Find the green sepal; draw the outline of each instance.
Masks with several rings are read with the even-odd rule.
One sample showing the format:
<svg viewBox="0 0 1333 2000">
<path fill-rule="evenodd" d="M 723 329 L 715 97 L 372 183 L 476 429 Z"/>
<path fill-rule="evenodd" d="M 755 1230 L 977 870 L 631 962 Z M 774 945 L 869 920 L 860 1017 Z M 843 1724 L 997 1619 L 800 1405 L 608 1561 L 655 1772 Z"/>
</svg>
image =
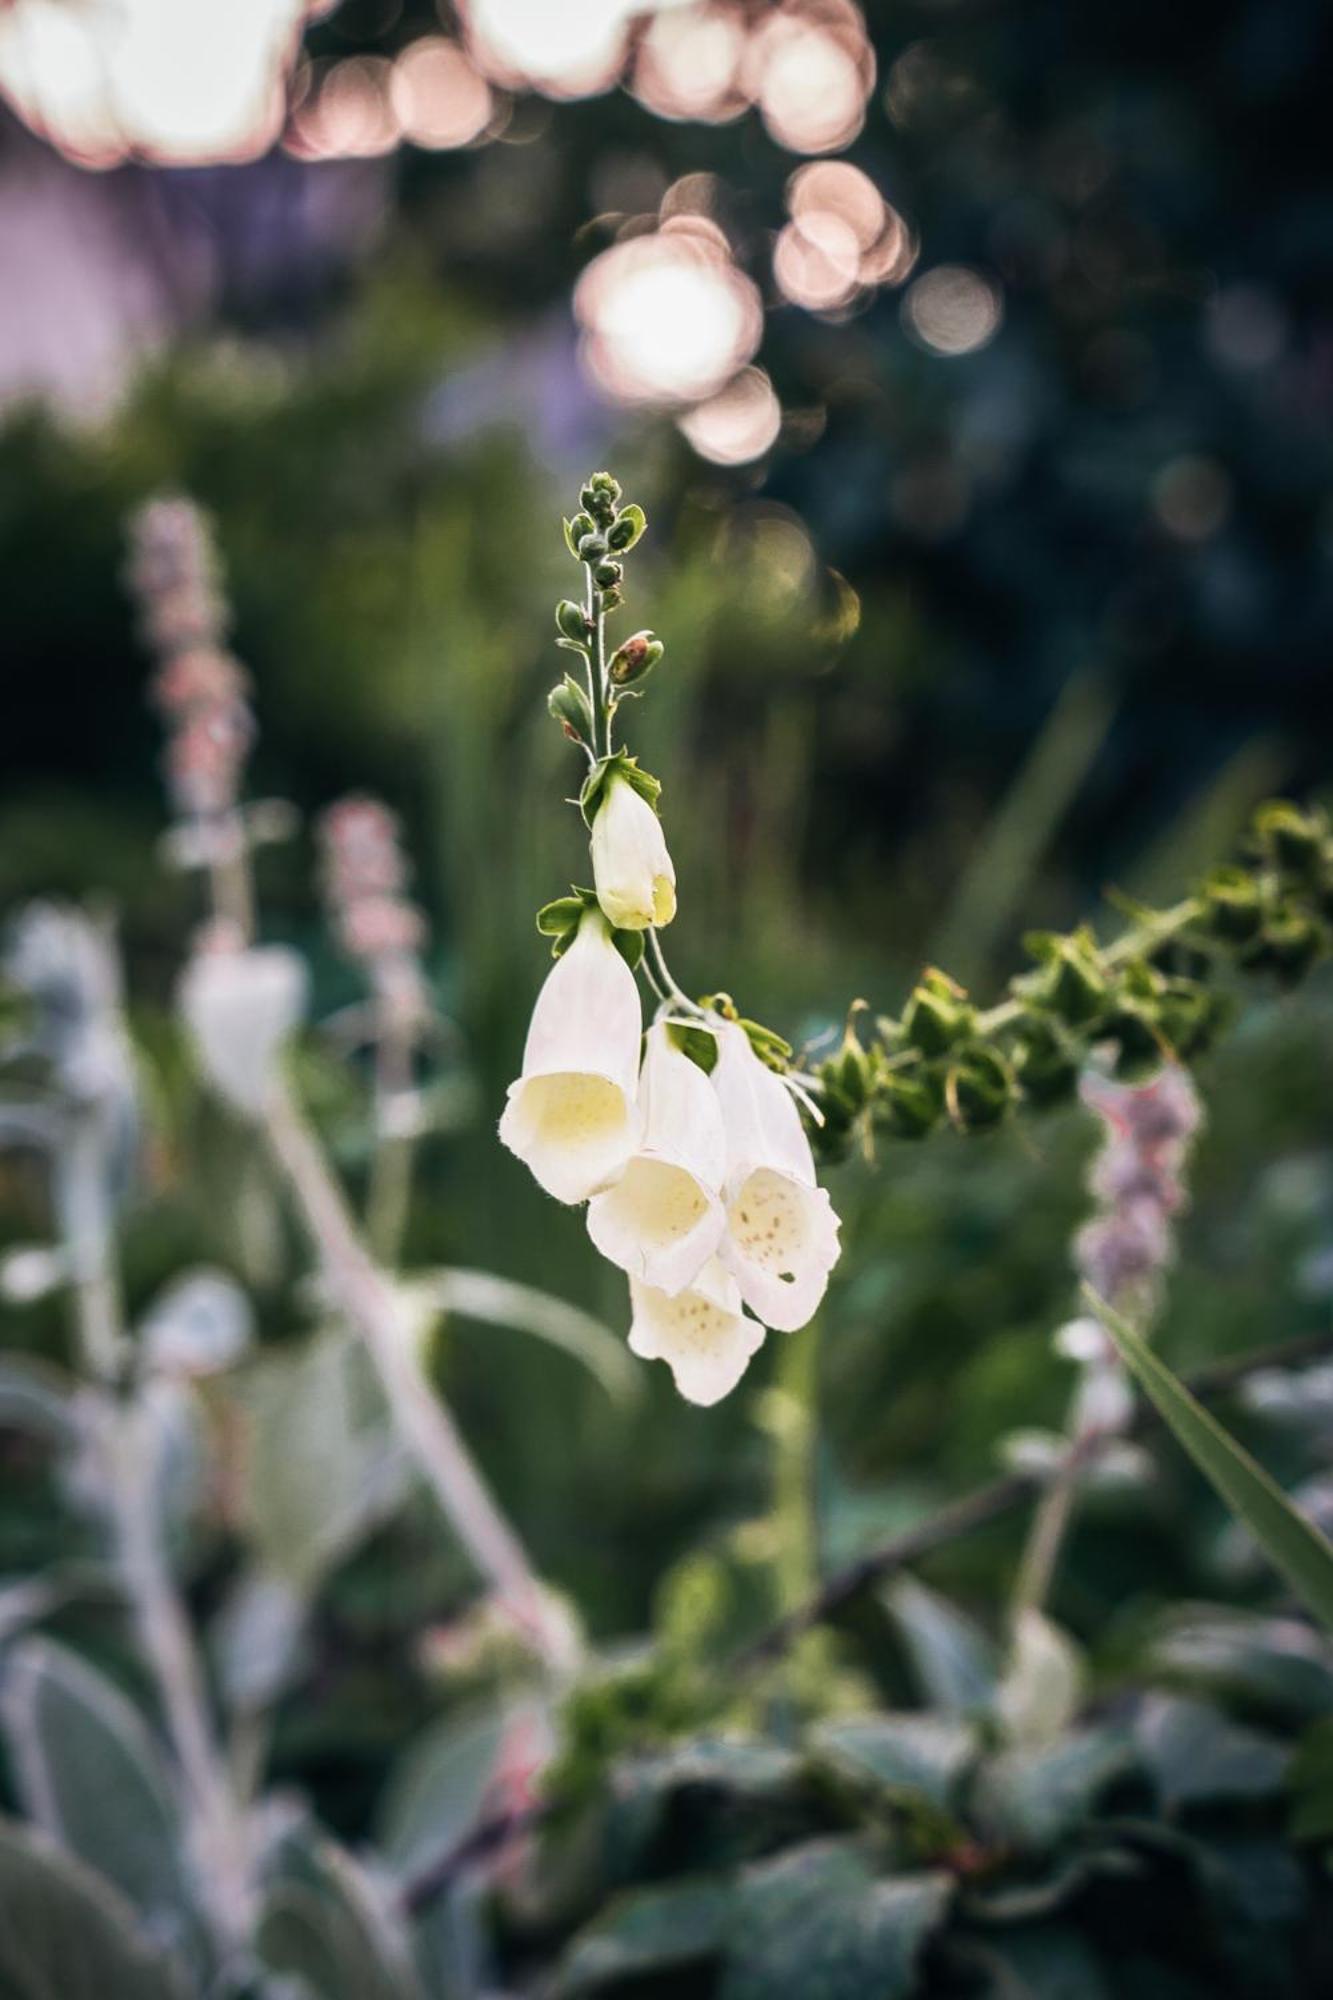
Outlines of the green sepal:
<svg viewBox="0 0 1333 2000">
<path fill-rule="evenodd" d="M 1015 1079 L 1010 1065 L 997 1051 L 979 1042 L 959 1049 L 950 1065 L 945 1084 L 945 1097 L 951 1120 L 960 1131 L 969 1132 L 989 1130 L 1003 1121 L 1015 1098 Z"/>
<path fill-rule="evenodd" d="M 631 971 L 636 972 L 643 958 L 645 943 L 643 931 L 628 929 L 614 929 L 612 933 L 612 941 Z"/>
<path fill-rule="evenodd" d="M 537 913 L 536 923 L 539 933 L 552 939 L 552 956 L 557 959 L 563 956 L 576 936 L 583 917 L 587 910 L 598 907 L 596 891 L 574 884 L 569 895 L 555 899 L 542 907 Z"/>
<path fill-rule="evenodd" d="M 585 689 L 570 675 L 566 674 L 561 682 L 551 689 L 548 698 L 548 711 L 565 731 L 584 744 L 590 744 L 593 736 L 593 721 L 591 705 Z"/>
<path fill-rule="evenodd" d="M 558 632 L 564 640 L 572 642 L 582 651 L 590 645 L 592 636 L 586 611 L 575 600 L 563 599 L 556 605 L 554 615 Z"/>
<path fill-rule="evenodd" d="M 928 1056 L 938 1055 L 971 1035 L 976 1011 L 968 1001 L 964 990 L 939 969 L 931 967 L 926 970 L 909 998 L 902 1017 L 901 1029 L 906 1041 Z"/>
<path fill-rule="evenodd" d="M 1259 806 L 1252 820 L 1253 837 L 1261 853 L 1283 874 L 1307 880 L 1320 872 L 1329 829 L 1326 816 L 1319 810 L 1305 812 L 1286 800 L 1273 800 Z"/>
<path fill-rule="evenodd" d="M 607 783 L 613 776 L 625 780 L 656 811 L 661 791 L 660 781 L 639 767 L 637 759 L 622 751 L 599 761 L 589 773 L 579 796 L 579 806 L 586 824 L 590 829 L 601 804 Z"/>
<path fill-rule="evenodd" d="M 896 1137 L 911 1139 L 925 1138 L 939 1123 L 945 1110 L 943 1082 L 930 1070 L 922 1072 L 886 1072 L 880 1078 L 872 1104 L 872 1117 L 876 1127 Z"/>
<path fill-rule="evenodd" d="M 1263 901 L 1259 883 L 1248 870 L 1233 866 L 1216 869 L 1201 884 L 1200 895 L 1205 907 L 1204 923 L 1213 934 L 1229 943 L 1244 944 L 1258 933 L 1263 921 Z"/>
<path fill-rule="evenodd" d="M 758 1022 L 740 1015 L 731 996 L 723 991 L 703 998 L 701 1004 L 706 1010 L 715 1013 L 744 1031 L 756 1056 L 769 1068 L 781 1073 L 788 1067 L 793 1053 L 792 1045 L 774 1031 Z"/>
<path fill-rule="evenodd" d="M 620 512 L 608 531 L 607 538 L 610 549 L 617 553 L 624 553 L 633 548 L 644 532 L 647 524 L 643 509 L 636 504 L 631 504 Z"/>
</svg>

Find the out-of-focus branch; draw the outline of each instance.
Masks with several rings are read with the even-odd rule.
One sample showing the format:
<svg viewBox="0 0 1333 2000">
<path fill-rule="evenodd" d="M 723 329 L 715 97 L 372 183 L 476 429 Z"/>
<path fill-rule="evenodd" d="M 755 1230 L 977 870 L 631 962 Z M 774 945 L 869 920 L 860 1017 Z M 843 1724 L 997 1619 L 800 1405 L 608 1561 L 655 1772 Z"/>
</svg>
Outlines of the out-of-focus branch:
<svg viewBox="0 0 1333 2000">
<path fill-rule="evenodd" d="M 264 1125 L 274 1154 L 289 1183 L 336 1298 L 360 1334 L 376 1370 L 394 1420 L 421 1473 L 480 1574 L 553 1671 L 568 1672 L 575 1663 L 574 1639 L 542 1586 L 522 1544 L 493 1497 L 445 1405 L 426 1381 L 415 1349 L 411 1328 L 390 1280 L 366 1250 L 318 1144 L 289 1094 L 280 1088 L 271 1097 Z"/>
<path fill-rule="evenodd" d="M 943 1506 L 940 1510 L 829 1576 L 816 1593 L 735 1654 L 727 1669 L 731 1675 L 751 1673 L 777 1657 L 803 1633 L 828 1620 L 862 1592 L 947 1545 L 998 1520 L 1036 1493 L 1043 1483 L 1040 1474 L 1025 1472 L 1008 1473 Z M 1186 1378 L 1188 1387 L 1203 1402 L 1217 1402 L 1244 1380 L 1267 1369 L 1294 1368 L 1333 1353 L 1333 1328 L 1213 1363 Z M 1161 1419 L 1145 1404 L 1138 1409 L 1128 1432 L 1086 1436 L 1076 1447 L 1085 1465 L 1126 1436 L 1148 1435 L 1161 1427 Z"/>
</svg>

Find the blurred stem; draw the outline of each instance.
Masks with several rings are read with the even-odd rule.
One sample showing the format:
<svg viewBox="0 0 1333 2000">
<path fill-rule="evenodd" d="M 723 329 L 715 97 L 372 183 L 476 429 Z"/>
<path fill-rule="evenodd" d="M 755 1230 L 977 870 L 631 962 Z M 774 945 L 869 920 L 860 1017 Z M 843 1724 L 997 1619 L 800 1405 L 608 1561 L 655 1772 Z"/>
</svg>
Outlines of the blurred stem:
<svg viewBox="0 0 1333 2000">
<path fill-rule="evenodd" d="M 816 1585 L 818 1575 L 812 1457 L 817 1428 L 817 1393 L 819 1325 L 818 1317 L 797 1332 L 782 1337 L 775 1390 L 775 1511 L 777 1534 L 776 1576 L 779 1605 L 784 1613 L 802 1601 Z"/>
<path fill-rule="evenodd" d="M 73 1274 L 72 1295 L 81 1365 L 93 1381 L 92 1422 L 106 1474 L 113 1547 L 121 1580 L 158 1693 L 169 1736 L 183 1780 L 201 1880 L 216 1936 L 225 1952 L 243 1945 L 250 1927 L 250 1881 L 246 1834 L 215 1735 L 201 1666 L 188 1616 L 177 1592 L 161 1534 L 155 1486 L 156 1455 L 142 1402 L 121 1398 L 116 1390 L 127 1348 L 114 1252 L 106 1137 L 93 1110 L 82 1112 L 57 1169 L 57 1201 Z"/>
<path fill-rule="evenodd" d="M 1011 1603 L 1011 1618 L 1015 1623 L 1024 1612 L 1042 1610 L 1049 1596 L 1073 1512 L 1082 1455 L 1074 1445 L 1040 1496 L 1018 1567 Z"/>
<path fill-rule="evenodd" d="M 391 1270 L 398 1264 L 410 1203 L 415 1144 L 413 1133 L 401 1127 L 401 1113 L 410 1101 L 412 1086 L 412 1047 L 400 1021 L 390 1017 L 390 1009 L 379 1001 L 375 1061 L 375 1144 L 371 1165 L 366 1218 L 367 1239 L 373 1255 L 384 1268 Z"/>
<path fill-rule="evenodd" d="M 290 1095 L 280 1086 L 271 1097 L 266 1116 L 267 1137 L 289 1182 L 335 1298 L 359 1332 L 374 1365 L 393 1418 L 424 1479 L 478 1571 L 554 1672 L 568 1672 L 574 1665 L 572 1642 L 553 1612 L 524 1547 L 487 1486 L 449 1412 L 424 1375 L 409 1325 L 390 1281 L 363 1244 L 318 1143 Z"/>
</svg>

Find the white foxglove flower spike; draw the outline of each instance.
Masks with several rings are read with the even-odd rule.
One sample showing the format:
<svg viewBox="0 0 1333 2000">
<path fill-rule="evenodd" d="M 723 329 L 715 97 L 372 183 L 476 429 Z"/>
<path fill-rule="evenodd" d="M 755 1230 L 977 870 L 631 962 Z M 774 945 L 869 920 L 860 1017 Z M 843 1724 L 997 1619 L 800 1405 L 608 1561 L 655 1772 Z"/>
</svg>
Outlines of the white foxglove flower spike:
<svg viewBox="0 0 1333 2000">
<path fill-rule="evenodd" d="M 680 1396 L 704 1408 L 718 1402 L 735 1388 L 765 1338 L 765 1328 L 744 1314 L 738 1283 L 715 1257 L 706 1264 L 691 1287 L 674 1297 L 637 1282 L 631 1281 L 632 1321 L 629 1348 L 642 1359 L 667 1361 Z"/>
<path fill-rule="evenodd" d="M 676 911 L 675 872 L 657 811 L 627 779 L 613 771 L 609 774 L 592 824 L 591 851 L 597 897 L 606 919 L 616 928 L 638 930 L 671 923 Z"/>
<path fill-rule="evenodd" d="M 498 1133 L 503 1143 L 526 1163 L 541 1186 L 561 1202 L 578 1203 L 612 1183 L 623 1170 L 639 1139 L 636 1097 L 642 1022 L 637 984 L 599 912 L 590 910 L 582 919 L 576 939 L 551 970 L 538 997 L 528 1031 L 521 1077 L 510 1086 Z"/>
<path fill-rule="evenodd" d="M 180 1005 L 209 1084 L 236 1110 L 253 1117 L 261 1114 L 274 1084 L 282 1045 L 304 1015 L 308 977 L 301 957 L 283 946 L 198 952 L 183 974 L 179 991 Z"/>
<path fill-rule="evenodd" d="M 813 1156 L 794 1101 L 781 1079 L 757 1058 L 742 1027 L 725 1022 L 716 1029 L 719 1053 L 712 1080 L 722 1111 L 729 1153 L 725 1194 L 728 1228 L 719 1255 L 736 1280 L 745 1303 L 770 1327 L 791 1332 L 805 1325 L 820 1304 L 839 1251 L 839 1223 L 826 1192 L 817 1185 Z"/>
<path fill-rule="evenodd" d="M 726 1164 L 726 1143 L 720 1108 L 707 1075 L 677 1047 L 665 1023 L 650 1028 L 638 1087 L 642 1128 L 639 1146 L 616 1185 L 593 1199 L 588 1210 L 588 1230 L 599 1252 L 633 1278 L 673 1298 L 691 1284 L 717 1248 L 727 1221 L 720 1196 Z"/>
</svg>

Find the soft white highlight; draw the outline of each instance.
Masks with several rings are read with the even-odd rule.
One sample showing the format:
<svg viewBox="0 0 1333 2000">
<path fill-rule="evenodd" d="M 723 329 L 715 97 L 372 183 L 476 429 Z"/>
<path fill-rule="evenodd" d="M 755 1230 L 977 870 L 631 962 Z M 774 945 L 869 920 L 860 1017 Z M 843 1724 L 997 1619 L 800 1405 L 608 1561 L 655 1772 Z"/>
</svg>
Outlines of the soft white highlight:
<svg viewBox="0 0 1333 2000">
<path fill-rule="evenodd" d="M 546 1191 L 565 1203 L 579 1203 L 619 1178 L 639 1139 L 636 1102 L 641 1016 L 637 983 L 596 911 L 583 918 L 577 937 L 547 977 L 534 1008 L 526 1042 L 521 1076 L 510 1086 L 499 1130 L 501 1141 L 523 1161 Z"/>
<path fill-rule="evenodd" d="M 280 946 L 202 952 L 191 961 L 180 982 L 179 1003 L 207 1081 L 233 1108 L 252 1118 L 264 1111 L 277 1080 L 277 1063 L 283 1044 L 304 1013 L 308 980 L 304 964 L 295 952 Z"/>
<path fill-rule="evenodd" d="M 691 1288 L 673 1297 L 636 1281 L 631 1284 L 632 1322 L 628 1345 L 642 1359 L 665 1361 L 670 1366 L 677 1391 L 688 1401 L 706 1407 L 715 1404 L 735 1388 L 764 1339 L 764 1327 L 743 1314 L 739 1285 L 716 1257 L 704 1266 Z"/>
<path fill-rule="evenodd" d="M 643 1137 L 617 1185 L 593 1199 L 588 1212 L 588 1229 L 595 1246 L 613 1264 L 662 1293 L 673 1297 L 690 1285 L 717 1248 L 727 1221 L 720 1196 L 725 1168 L 726 1144 L 720 1107 L 706 1074 L 676 1046 L 666 1023 L 650 1029 L 638 1088 Z"/>
</svg>

